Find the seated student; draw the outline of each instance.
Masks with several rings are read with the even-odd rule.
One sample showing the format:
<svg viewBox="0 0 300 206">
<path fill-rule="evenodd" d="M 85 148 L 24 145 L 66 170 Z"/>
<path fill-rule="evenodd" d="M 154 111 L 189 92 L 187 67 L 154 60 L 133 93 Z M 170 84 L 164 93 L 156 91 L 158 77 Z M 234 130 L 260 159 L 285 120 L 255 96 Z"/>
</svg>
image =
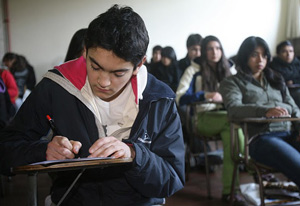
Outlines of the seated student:
<svg viewBox="0 0 300 206">
<path fill-rule="evenodd" d="M 280 43 L 279 43 L 276 48 L 276 52 L 277 56 L 273 58 L 273 59 L 270 64 L 270 67 L 274 70 L 280 73 L 284 78 L 286 83 L 289 88 L 289 91 L 291 95 L 294 99 L 299 108 L 300 104 L 300 60 L 296 57 L 294 52 L 294 48 L 291 42 L 289 41 L 284 41 Z"/>
<path fill-rule="evenodd" d="M 158 79 L 169 85 L 171 89 L 172 89 L 175 93 L 179 82 L 179 69 L 176 54 L 173 48 L 169 46 L 163 48 L 161 54 L 162 58 L 161 61 L 156 64 L 155 65 L 151 71 L 154 76 Z"/>
<path fill-rule="evenodd" d="M 65 62 L 78 58 L 84 54 L 85 53 L 85 49 L 84 40 L 86 36 L 87 28 L 82 28 L 75 32 L 71 39 L 66 55 L 64 62 Z"/>
<path fill-rule="evenodd" d="M 33 90 L 36 84 L 36 81 L 35 72 L 33 67 L 23 55 L 19 55 L 20 59 L 23 63 L 28 71 L 28 76 L 26 80 L 26 89 L 30 90 L 31 91 Z"/>
<path fill-rule="evenodd" d="M 199 34 L 191 34 L 188 38 L 186 44 L 187 49 L 187 53 L 186 57 L 180 60 L 179 61 L 179 65 L 180 71 L 179 76 L 181 77 L 186 69 L 187 68 L 190 66 L 192 61 L 196 58 L 201 56 L 201 48 L 202 36 Z"/>
<path fill-rule="evenodd" d="M 29 69 L 25 66 L 27 66 L 25 61 L 19 55 L 14 53 L 9 52 L 4 55 L 2 60 L 5 66 L 7 67 L 14 77 L 14 78 L 16 81 L 18 89 L 18 98 L 17 98 L 15 103 L 17 111 L 20 108 L 23 102 L 23 97 L 26 91 L 27 87 L 27 80 L 29 76 Z"/>
<path fill-rule="evenodd" d="M 106 157 L 111 156 L 115 158 L 132 157 L 134 162 L 128 167 L 123 167 L 87 170 L 80 178 L 78 183 L 64 201 L 62 205 L 162 205 L 165 201 L 164 197 L 168 197 L 184 187 L 184 146 L 180 121 L 175 102 L 175 95 L 170 88 L 149 74 L 143 65 L 146 59 L 146 52 L 149 40 L 148 33 L 142 18 L 129 7 L 121 7 L 115 5 L 107 11 L 101 14 L 89 24 L 86 41 L 86 54 L 76 60 L 67 62 L 48 72 L 23 104 L 10 126 L 0 133 L 0 171 L 5 174 L 9 173 L 11 167 L 47 160 L 72 159 L 77 155 L 81 157 Z M 79 172 L 64 171 L 56 174 L 51 190 L 51 199 L 56 205 Z M 52 135 L 46 115 L 51 115 L 61 133 Z M 49 140 L 40 139 L 48 136 Z"/>
<path fill-rule="evenodd" d="M 153 67 L 154 67 L 154 65 L 161 61 L 161 55 L 162 47 L 159 45 L 157 45 L 153 47 L 152 52 L 152 57 L 149 63 L 145 62 L 145 64 L 149 73 L 153 73 L 151 72 Z"/>
<path fill-rule="evenodd" d="M 270 69 L 269 65 L 271 57 L 269 47 L 263 38 L 251 36 L 244 40 L 239 49 L 237 56 L 237 67 L 238 73 L 221 81 L 220 90 L 229 117 L 233 119 L 237 118 L 258 117 L 279 117 L 287 115 L 300 118 L 300 112 L 298 108 L 286 87 L 284 80 L 282 76 Z M 248 124 L 248 133 L 250 137 L 254 137 L 250 144 L 249 149 L 250 156 L 257 161 L 280 171 L 300 187 L 300 153 L 299 130 L 299 121 L 292 125 L 291 122 L 275 122 L 277 123 L 257 124 Z"/>
<path fill-rule="evenodd" d="M 186 69 L 180 81 L 176 94 L 176 99 L 177 103 L 180 107 L 198 101 L 211 101 L 222 102 L 222 96 L 218 91 L 220 82 L 226 77 L 230 76 L 231 72 L 230 70 L 231 66 L 228 60 L 226 59 L 222 45 L 219 39 L 214 36 L 208 36 L 203 39 L 201 46 L 201 57 L 197 58 L 192 62 L 191 66 Z M 224 156 L 223 163 L 223 171 L 222 176 L 223 188 L 222 199 L 225 201 L 229 201 L 232 177 L 234 166 L 230 156 L 230 125 L 227 119 L 227 113 L 223 110 L 218 110 L 223 106 L 220 104 L 209 103 L 205 104 L 198 105 L 198 132 L 203 135 L 209 136 L 220 135 L 222 139 Z M 236 204 L 243 204 L 244 202 L 236 196 Z"/>
</svg>

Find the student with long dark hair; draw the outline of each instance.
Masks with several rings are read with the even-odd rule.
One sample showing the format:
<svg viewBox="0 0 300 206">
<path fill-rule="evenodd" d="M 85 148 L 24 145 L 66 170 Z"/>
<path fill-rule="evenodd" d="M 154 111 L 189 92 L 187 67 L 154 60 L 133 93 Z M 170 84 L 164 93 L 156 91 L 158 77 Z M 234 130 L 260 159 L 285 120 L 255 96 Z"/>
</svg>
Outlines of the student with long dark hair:
<svg viewBox="0 0 300 206">
<path fill-rule="evenodd" d="M 198 122 L 197 129 L 199 134 L 207 136 L 213 136 L 220 135 L 223 143 L 223 152 L 224 156 L 223 161 L 223 166 L 222 181 L 223 185 L 222 198 L 225 201 L 229 201 L 233 169 L 233 163 L 230 156 L 230 126 L 227 118 L 227 114 L 222 105 L 213 102 L 222 102 L 222 97 L 218 90 L 221 81 L 225 78 L 229 76 L 235 71 L 226 57 L 220 40 L 214 36 L 208 36 L 203 39 L 201 46 L 201 57 L 196 59 L 192 62 L 191 66 L 186 69 L 180 81 L 176 94 L 176 101 L 180 108 L 182 108 L 186 105 L 196 102 L 204 102 L 197 107 L 198 117 Z M 236 204 L 243 205 L 244 202 L 236 196 Z M 243 136 L 240 131 L 240 135 L 241 141 Z"/>
<path fill-rule="evenodd" d="M 239 49 L 237 56 L 237 68 L 238 72 L 235 76 L 229 77 L 221 82 L 220 89 L 226 109 L 227 109 L 229 118 L 266 117 L 280 117 L 288 115 L 292 117 L 300 117 L 300 113 L 299 109 L 290 95 L 282 76 L 269 67 L 271 57 L 269 47 L 263 38 L 251 36 L 244 40 Z M 275 122 L 277 123 L 255 124 L 248 124 L 248 135 L 253 138 L 249 147 L 250 156 L 256 161 L 276 169 L 284 174 L 291 180 L 300 186 L 300 180 L 299 176 L 300 170 L 300 143 L 298 139 L 299 135 L 299 121 L 294 124 L 290 122 Z"/>
</svg>

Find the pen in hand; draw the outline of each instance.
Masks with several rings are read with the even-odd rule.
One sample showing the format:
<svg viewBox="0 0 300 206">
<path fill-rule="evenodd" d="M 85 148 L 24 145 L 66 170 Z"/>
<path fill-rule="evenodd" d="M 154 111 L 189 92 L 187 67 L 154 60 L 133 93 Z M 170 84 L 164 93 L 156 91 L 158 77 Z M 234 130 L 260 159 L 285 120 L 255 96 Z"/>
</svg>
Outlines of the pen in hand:
<svg viewBox="0 0 300 206">
<path fill-rule="evenodd" d="M 48 115 L 46 116 L 50 124 L 50 126 L 54 134 L 53 135 L 52 139 L 50 140 L 52 140 L 55 135 L 62 135 L 55 125 L 54 122 L 54 120 Z"/>
<path fill-rule="evenodd" d="M 53 119 L 48 115 L 46 115 L 47 118 L 49 122 L 51 128 L 53 132 L 53 136 L 52 135 L 51 142 L 53 138 L 54 137 L 57 135 L 62 136 L 63 136 L 62 134 L 58 129 L 55 124 Z M 79 158 L 79 154 L 80 150 L 77 154 L 73 152 L 75 156 L 75 158 Z"/>
</svg>

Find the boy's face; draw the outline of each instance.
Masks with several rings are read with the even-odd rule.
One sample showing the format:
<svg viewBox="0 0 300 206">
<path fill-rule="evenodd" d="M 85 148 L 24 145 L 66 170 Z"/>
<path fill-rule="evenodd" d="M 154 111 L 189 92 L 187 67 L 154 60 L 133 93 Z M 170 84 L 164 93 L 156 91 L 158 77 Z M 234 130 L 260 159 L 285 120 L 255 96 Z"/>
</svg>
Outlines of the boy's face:
<svg viewBox="0 0 300 206">
<path fill-rule="evenodd" d="M 188 49 L 188 57 L 190 60 L 194 60 L 196 58 L 201 56 L 201 46 L 199 45 L 192 45 L 194 46 L 190 46 Z"/>
<path fill-rule="evenodd" d="M 132 76 L 137 74 L 139 69 L 142 64 L 139 64 L 137 68 L 134 71 L 134 65 L 130 62 L 126 62 L 125 60 L 118 57 L 111 51 L 105 50 L 100 47 L 95 48 L 89 48 L 87 52 L 86 60 L 87 66 L 87 72 L 88 78 L 93 94 L 103 100 L 108 102 L 113 100 L 121 94 L 127 84 L 130 80 Z"/>
<path fill-rule="evenodd" d="M 161 61 L 161 50 L 156 50 L 153 54 L 153 62 L 155 63 Z"/>
<path fill-rule="evenodd" d="M 279 58 L 288 63 L 291 63 L 293 61 L 294 57 L 294 50 L 293 46 L 287 45 L 288 46 L 284 46 L 280 51 L 279 56 L 278 54 Z"/>
</svg>

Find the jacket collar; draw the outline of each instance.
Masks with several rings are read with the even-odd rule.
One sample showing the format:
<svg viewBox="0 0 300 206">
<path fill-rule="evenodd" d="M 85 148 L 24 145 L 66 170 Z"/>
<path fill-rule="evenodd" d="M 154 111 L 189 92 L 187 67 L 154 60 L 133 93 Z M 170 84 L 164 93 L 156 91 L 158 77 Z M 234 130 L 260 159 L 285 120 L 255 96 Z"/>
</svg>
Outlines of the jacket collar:
<svg viewBox="0 0 300 206">
<path fill-rule="evenodd" d="M 67 62 L 58 66 L 54 67 L 56 69 L 62 74 L 64 78 L 68 80 L 79 90 L 81 90 L 85 84 L 87 78 L 86 61 L 85 59 L 82 55 L 80 58 L 73 60 Z M 142 99 L 143 98 L 142 94 L 146 86 L 147 80 L 147 71 L 145 66 L 142 66 L 138 74 L 131 77 L 131 83 L 133 91 L 135 96 L 135 101 L 137 105 L 138 103 L 138 99 Z"/>
</svg>

